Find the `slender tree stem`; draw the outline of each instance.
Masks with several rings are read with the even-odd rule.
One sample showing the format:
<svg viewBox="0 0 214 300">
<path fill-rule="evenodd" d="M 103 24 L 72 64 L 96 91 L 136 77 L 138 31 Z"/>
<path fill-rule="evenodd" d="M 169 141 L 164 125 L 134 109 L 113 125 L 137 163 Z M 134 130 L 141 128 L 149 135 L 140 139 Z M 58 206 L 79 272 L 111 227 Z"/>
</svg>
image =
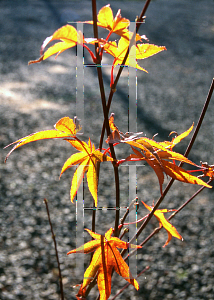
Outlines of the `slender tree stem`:
<svg viewBox="0 0 214 300">
<path fill-rule="evenodd" d="M 103 108 L 104 122 L 106 130 L 108 137 L 110 134 L 110 128 L 108 118 L 108 112 L 106 104 L 105 92 L 104 88 L 100 57 L 98 50 L 98 45 L 96 42 L 95 47 L 95 48 L 97 63 L 97 71 L 99 84 L 102 103 Z M 113 164 L 114 166 L 115 183 L 116 195 L 116 206 L 115 227 L 116 229 L 114 233 L 116 237 L 118 235 L 119 213 L 120 199 L 119 178 L 119 176 L 118 167 Z M 97 0 L 92 0 L 92 8 L 93 22 L 94 36 L 97 40 L 98 38 L 97 17 L 96 1 Z M 110 145 L 110 147 L 111 155 L 114 160 L 115 163 L 116 161 L 116 157 L 113 145 Z M 101 149 L 102 147 L 103 146 L 99 147 Z"/>
<path fill-rule="evenodd" d="M 45 197 L 44 202 L 46 206 L 46 209 L 47 213 L 50 226 L 52 235 L 53 243 L 54 241 L 55 253 L 56 257 L 58 266 L 59 275 L 60 291 L 61 296 L 61 300 L 64 300 L 63 285 L 62 281 L 62 277 L 61 272 L 59 259 L 58 254 L 57 246 L 55 236 L 53 229 L 52 223 L 50 217 L 48 205 L 48 202 L 46 198 Z"/>
<path fill-rule="evenodd" d="M 192 147 L 194 143 L 201 126 L 206 113 L 208 108 L 208 106 L 210 102 L 214 88 L 214 79 L 213 77 L 212 81 L 205 103 L 200 116 L 195 130 L 191 140 L 188 146 L 184 155 L 186 157 L 188 156 Z"/>
</svg>

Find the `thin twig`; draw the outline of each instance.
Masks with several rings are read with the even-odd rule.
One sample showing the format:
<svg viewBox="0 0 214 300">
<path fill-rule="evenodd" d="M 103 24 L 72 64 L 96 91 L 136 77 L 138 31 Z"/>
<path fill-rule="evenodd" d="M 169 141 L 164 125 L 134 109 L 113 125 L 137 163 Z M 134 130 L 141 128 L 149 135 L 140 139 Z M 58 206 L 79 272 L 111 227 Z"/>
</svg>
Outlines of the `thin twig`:
<svg viewBox="0 0 214 300">
<path fill-rule="evenodd" d="M 194 143 L 201 126 L 206 113 L 208 108 L 208 106 L 210 102 L 214 88 L 214 79 L 213 77 L 212 81 L 205 103 L 200 116 L 195 130 L 191 140 L 188 146 L 184 155 L 186 157 L 188 156 L 192 147 Z"/>
<path fill-rule="evenodd" d="M 123 292 L 130 284 L 131 283 L 127 283 L 113 298 L 110 299 L 113 300 Z M 141 271 L 137 276 L 137 278 L 151 268 L 149 266 L 145 266 L 147 267 Z"/>
<path fill-rule="evenodd" d="M 205 189 L 205 186 L 203 186 L 195 193 L 182 205 L 173 213 L 171 215 L 167 220 L 169 221 L 178 213 L 188 204 L 198 195 Z M 142 242 L 139 245 L 143 247 L 155 234 L 159 233 L 159 232 L 163 227 L 164 226 L 156 228 L 155 228 L 153 232 Z M 135 249 L 124 258 L 124 260 L 127 260 L 130 256 L 134 255 L 134 253 L 138 250 L 136 249 Z M 210 179 L 207 183 L 208 184 L 210 184 L 214 179 Z"/>
<path fill-rule="evenodd" d="M 168 219 L 169 222 L 178 212 L 179 212 L 188 204 L 200 193 L 205 189 L 205 186 L 202 186 L 197 192 L 192 195 L 192 197 L 188 200 L 175 211 Z M 210 179 L 207 183 L 208 184 L 210 184 L 213 180 L 214 179 Z"/>
<path fill-rule="evenodd" d="M 48 203 L 47 199 L 45 197 L 44 202 L 46 206 L 46 209 L 47 213 L 50 226 L 52 235 L 53 243 L 54 241 L 55 253 L 58 266 L 59 276 L 60 289 L 61 299 L 62 300 L 64 300 L 63 285 L 62 281 L 62 277 L 61 272 L 59 259 L 58 254 L 56 241 L 55 236 L 53 229 L 53 227 L 51 221 L 49 212 Z"/>
</svg>

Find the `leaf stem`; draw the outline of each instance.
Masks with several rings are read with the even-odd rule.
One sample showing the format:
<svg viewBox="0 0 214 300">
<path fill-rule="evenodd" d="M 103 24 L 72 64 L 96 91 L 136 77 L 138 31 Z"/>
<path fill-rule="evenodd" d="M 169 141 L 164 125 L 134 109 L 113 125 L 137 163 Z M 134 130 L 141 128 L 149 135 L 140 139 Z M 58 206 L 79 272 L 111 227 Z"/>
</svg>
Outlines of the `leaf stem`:
<svg viewBox="0 0 214 300">
<path fill-rule="evenodd" d="M 60 290 L 61 296 L 61 300 L 64 300 L 63 285 L 62 281 L 62 277 L 61 272 L 59 259 L 58 254 L 57 246 L 55 236 L 53 229 L 52 223 L 50 217 L 49 209 L 48 206 L 48 202 L 46 198 L 45 197 L 44 202 L 46 206 L 46 209 L 48 217 L 49 223 L 51 230 L 53 242 L 54 242 L 55 252 L 56 257 L 58 266 L 59 276 Z"/>
<path fill-rule="evenodd" d="M 90 54 L 92 59 L 94 63 L 96 63 L 96 59 L 93 52 L 89 49 L 89 47 L 84 44 L 83 43 L 83 47 L 88 50 L 89 54 Z"/>
</svg>

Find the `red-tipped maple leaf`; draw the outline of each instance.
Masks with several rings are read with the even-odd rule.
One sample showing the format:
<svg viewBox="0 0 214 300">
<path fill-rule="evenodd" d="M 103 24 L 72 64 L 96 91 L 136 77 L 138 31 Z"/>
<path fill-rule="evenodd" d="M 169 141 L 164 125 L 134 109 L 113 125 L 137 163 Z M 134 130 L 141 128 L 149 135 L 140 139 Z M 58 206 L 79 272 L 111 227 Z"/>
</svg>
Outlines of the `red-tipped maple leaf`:
<svg viewBox="0 0 214 300">
<path fill-rule="evenodd" d="M 158 220 L 161 228 L 163 226 L 166 230 L 168 233 L 168 239 L 164 245 L 163 247 L 165 247 L 170 241 L 172 237 L 173 236 L 183 241 L 183 240 L 182 236 L 178 233 L 175 227 L 168 221 L 166 219 L 164 216 L 164 213 L 174 211 L 176 210 L 161 209 L 159 209 L 154 212 L 154 215 Z M 142 201 L 141 201 L 146 208 L 150 211 L 152 211 L 153 207 L 148 205 Z"/>
<path fill-rule="evenodd" d="M 67 140 L 73 147 L 77 149 L 81 153 L 76 153 L 71 156 L 65 163 L 61 171 L 61 174 L 67 169 L 75 165 L 79 164 L 79 165 L 74 174 L 71 187 L 70 196 L 72 203 L 82 180 L 85 172 L 87 171 L 87 178 L 88 186 L 95 203 L 95 206 L 97 206 L 97 188 L 98 184 L 97 173 L 97 163 L 107 161 L 113 161 L 113 158 L 109 157 L 110 156 L 105 155 L 98 150 L 96 150 L 94 145 L 91 144 L 91 141 L 89 137 L 88 146 L 85 142 L 77 140 Z"/>
<path fill-rule="evenodd" d="M 55 129 L 51 130 L 40 131 L 32 134 L 28 136 L 22 138 L 10 144 L 5 147 L 6 148 L 14 144 L 16 144 L 12 149 L 7 155 L 5 161 L 6 161 L 10 154 L 16 149 L 21 146 L 31 142 L 44 139 L 61 138 L 71 138 L 75 137 L 77 132 L 82 129 L 80 125 L 76 123 L 77 118 L 75 117 L 74 116 L 74 121 L 68 117 L 63 117 L 54 125 Z"/>
<path fill-rule="evenodd" d="M 80 289 L 78 293 L 78 297 L 85 296 L 85 290 L 97 273 L 97 281 L 98 287 L 100 294 L 100 300 L 107 300 L 111 293 L 111 278 L 113 269 L 121 276 L 130 283 L 138 290 L 139 288 L 138 282 L 134 279 L 130 272 L 128 265 L 126 264 L 117 248 L 121 248 L 126 249 L 129 247 L 134 248 L 141 248 L 141 246 L 135 245 L 131 245 L 123 241 L 116 237 L 111 237 L 113 230 L 111 227 L 105 234 L 105 236 L 98 234 L 86 229 L 89 234 L 95 239 L 91 241 L 78 248 L 67 253 L 67 254 L 76 253 L 89 253 L 95 251 L 91 262 L 84 274 L 84 279 Z"/>
</svg>

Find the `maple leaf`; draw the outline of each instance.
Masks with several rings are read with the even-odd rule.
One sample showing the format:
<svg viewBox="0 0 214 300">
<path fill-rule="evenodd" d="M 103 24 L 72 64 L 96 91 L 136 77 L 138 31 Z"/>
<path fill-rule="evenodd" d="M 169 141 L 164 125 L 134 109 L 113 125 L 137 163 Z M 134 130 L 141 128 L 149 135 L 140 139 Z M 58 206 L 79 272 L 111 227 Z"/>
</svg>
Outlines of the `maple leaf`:
<svg viewBox="0 0 214 300">
<path fill-rule="evenodd" d="M 194 176 L 189 174 L 187 171 L 180 167 L 168 161 L 165 161 L 163 167 L 166 174 L 175 179 L 186 183 L 196 184 L 204 186 L 210 188 L 212 188 L 213 187 L 209 185 L 205 182 L 197 177 Z"/>
<path fill-rule="evenodd" d="M 117 34 L 129 40 L 132 33 L 126 28 L 130 25 L 130 20 L 126 19 L 121 16 L 121 10 L 119 9 L 114 19 L 113 14 L 111 7 L 110 9 L 110 4 L 108 4 L 100 9 L 97 16 L 97 21 L 98 19 L 97 25 L 110 31 L 108 37 L 113 33 Z M 136 34 L 136 41 L 141 40 L 141 36 L 138 34 Z M 89 24 L 93 24 L 93 21 L 86 21 L 85 23 Z"/>
<path fill-rule="evenodd" d="M 181 134 L 176 136 L 177 137 L 173 138 L 171 142 L 169 141 L 160 142 L 159 144 L 167 148 L 170 148 L 171 149 L 184 138 L 189 135 L 189 134 L 192 130 L 194 126 L 194 122 L 191 127 L 187 130 Z M 174 134 L 174 131 L 169 134 L 170 136 L 173 132 Z"/>
<path fill-rule="evenodd" d="M 81 130 L 81 126 L 76 122 L 78 122 L 76 117 L 74 117 L 74 121 L 68 117 L 63 117 L 54 125 L 55 129 L 51 130 L 40 131 L 32 134 L 28 136 L 22 138 L 10 144 L 5 147 L 6 148 L 14 144 L 16 144 L 12 149 L 7 155 L 5 161 L 6 161 L 10 154 L 16 149 L 21 146 L 34 141 L 46 139 L 59 138 L 71 138 L 75 137 L 77 132 Z"/>
<path fill-rule="evenodd" d="M 135 245 L 131 245 L 123 241 L 116 237 L 111 237 L 113 230 L 111 227 L 105 234 L 105 236 L 98 234 L 93 232 L 88 229 L 84 229 L 95 239 L 90 241 L 76 249 L 70 251 L 66 254 L 68 255 L 72 253 L 89 253 L 95 251 L 91 262 L 89 266 L 86 270 L 84 274 L 84 279 L 80 289 L 78 293 L 78 297 L 85 296 L 85 289 L 96 275 L 97 272 L 97 281 L 98 287 L 100 294 L 100 300 L 107 300 L 111 293 L 111 278 L 113 269 L 121 276 L 130 283 L 138 290 L 139 288 L 138 282 L 134 279 L 130 272 L 128 265 L 126 264 L 117 248 L 121 248 L 126 249 L 129 247 L 134 248 L 142 248 L 141 246 Z"/>
<path fill-rule="evenodd" d="M 141 138 L 134 141 L 125 141 L 127 140 L 121 141 L 127 143 L 133 146 L 141 149 L 141 152 L 137 150 L 132 147 L 133 151 L 135 152 L 135 156 L 128 157 L 126 160 L 131 160 L 135 159 L 146 160 L 149 165 L 153 168 L 158 178 L 160 187 L 161 195 L 162 193 L 162 185 L 164 181 L 164 173 L 173 178 L 179 181 L 187 183 L 194 184 L 202 185 L 209 188 L 213 188 L 202 180 L 190 174 L 186 170 L 181 167 L 177 166 L 175 163 L 171 163 L 168 159 L 180 161 L 189 164 L 197 166 L 197 165 L 181 154 L 175 152 L 165 148 L 163 146 L 156 142 L 147 138 Z"/>
<path fill-rule="evenodd" d="M 56 30 L 52 36 L 46 38 L 42 44 L 40 53 L 42 56 L 37 60 L 30 61 L 28 64 L 36 63 L 40 62 L 57 53 L 57 56 L 64 51 L 77 45 L 78 44 L 83 45 L 86 43 L 94 43 L 95 39 L 84 39 L 82 32 L 80 31 L 77 32 L 76 28 L 70 25 L 66 25 Z M 46 50 L 44 54 L 43 53 L 44 50 L 47 45 L 54 40 L 60 40 L 62 41 L 56 43 L 52 46 Z"/>
<path fill-rule="evenodd" d="M 76 153 L 69 157 L 62 168 L 60 176 L 61 176 L 63 172 L 72 166 L 79 164 L 79 165 L 75 172 L 73 178 L 70 192 L 70 196 L 72 203 L 74 198 L 82 180 L 85 172 L 87 171 L 87 178 L 88 186 L 95 203 L 95 206 L 97 206 L 97 188 L 98 184 L 97 173 L 97 163 L 107 161 L 113 161 L 113 158 L 109 157 L 110 156 L 105 155 L 98 150 L 96 150 L 94 145 L 91 144 L 91 141 L 89 137 L 88 146 L 84 141 L 74 140 L 67 140 L 73 147 L 77 149 L 81 153 Z"/>
<path fill-rule="evenodd" d="M 157 209 L 154 213 L 154 215 L 158 220 L 161 228 L 163 226 L 166 230 L 168 233 L 168 239 L 164 245 L 163 247 L 165 247 L 170 241 L 172 237 L 173 236 L 183 241 L 183 240 L 182 236 L 178 233 L 175 227 L 168 221 L 166 219 L 164 216 L 164 213 L 174 211 L 176 210 L 161 209 Z M 150 211 L 154 210 L 153 209 L 153 207 L 148 205 L 142 201 L 141 201 L 146 208 Z"/>
<path fill-rule="evenodd" d="M 117 162 L 117 165 L 126 161 L 134 161 L 145 160 L 153 169 L 158 177 L 161 195 L 162 193 L 162 186 L 164 182 L 164 173 L 169 176 L 179 181 L 194 184 L 202 185 L 209 188 L 213 188 L 202 180 L 192 175 L 187 171 L 180 167 L 176 165 L 174 161 L 178 161 L 199 167 L 197 165 L 183 155 L 173 151 L 171 149 L 192 131 L 193 124 L 189 129 L 172 140 L 172 142 L 156 142 L 155 140 L 145 137 L 141 137 L 137 136 L 141 133 L 122 134 L 117 127 L 114 122 L 114 114 L 111 114 L 109 121 L 110 126 L 113 131 L 108 137 L 106 141 L 108 143 L 126 143 L 130 145 L 134 153 L 129 155 L 126 159 L 122 159 L 121 161 Z M 172 164 L 169 160 L 173 160 Z M 141 151 L 137 150 L 138 147 Z M 210 170 L 210 176 L 211 174 L 211 168 Z"/>
<path fill-rule="evenodd" d="M 129 52 L 129 54 L 125 64 L 127 66 L 133 67 L 143 71 L 147 72 L 145 69 L 138 65 L 137 60 L 140 59 L 145 59 L 167 49 L 163 46 L 158 46 L 151 44 L 144 43 L 142 44 L 137 44 L 132 46 Z M 121 37 L 118 43 L 118 45 L 115 41 L 105 42 L 103 44 L 104 50 L 115 58 L 114 61 L 114 66 L 119 65 L 121 65 L 126 53 L 129 46 L 130 41 L 123 37 Z"/>
</svg>

